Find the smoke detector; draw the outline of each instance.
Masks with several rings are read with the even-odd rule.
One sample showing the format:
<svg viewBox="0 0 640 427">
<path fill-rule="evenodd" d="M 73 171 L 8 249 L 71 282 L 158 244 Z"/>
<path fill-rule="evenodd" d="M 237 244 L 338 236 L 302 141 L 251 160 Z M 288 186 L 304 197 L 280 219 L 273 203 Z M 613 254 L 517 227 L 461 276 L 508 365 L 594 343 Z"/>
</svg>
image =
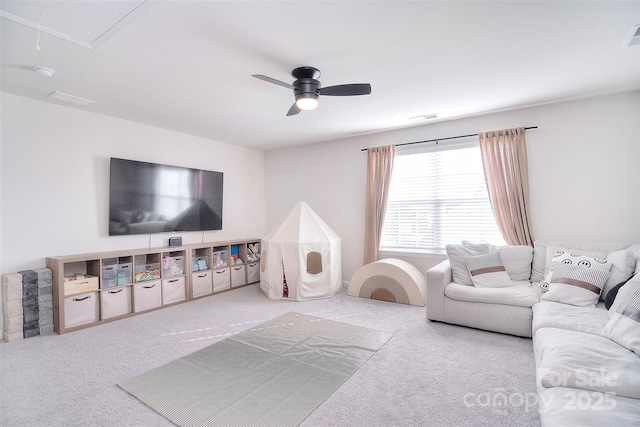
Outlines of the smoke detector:
<svg viewBox="0 0 640 427">
<path fill-rule="evenodd" d="M 47 67 L 36 66 L 35 68 L 34 66 L 34 71 L 39 75 L 41 76 L 50 78 L 51 77 L 55 74 L 55 70 L 52 69 Z"/>
</svg>

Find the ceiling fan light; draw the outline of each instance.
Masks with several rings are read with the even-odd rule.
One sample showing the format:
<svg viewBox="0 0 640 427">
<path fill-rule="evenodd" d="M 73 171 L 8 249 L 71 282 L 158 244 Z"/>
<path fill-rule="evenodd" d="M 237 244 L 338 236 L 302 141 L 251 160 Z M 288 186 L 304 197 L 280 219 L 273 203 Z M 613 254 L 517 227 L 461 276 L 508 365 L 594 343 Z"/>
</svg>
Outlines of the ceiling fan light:
<svg viewBox="0 0 640 427">
<path fill-rule="evenodd" d="M 302 110 L 310 110 L 315 109 L 318 105 L 318 98 L 312 95 L 310 96 L 300 96 L 296 101 L 296 106 Z"/>
</svg>

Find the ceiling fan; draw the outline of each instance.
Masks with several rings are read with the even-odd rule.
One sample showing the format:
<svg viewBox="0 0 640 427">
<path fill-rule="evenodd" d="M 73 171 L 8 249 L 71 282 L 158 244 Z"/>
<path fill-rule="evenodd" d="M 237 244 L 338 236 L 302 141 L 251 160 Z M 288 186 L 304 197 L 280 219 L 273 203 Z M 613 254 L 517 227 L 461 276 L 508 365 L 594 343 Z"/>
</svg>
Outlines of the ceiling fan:
<svg viewBox="0 0 640 427">
<path fill-rule="evenodd" d="M 314 67 L 297 67 L 292 71 L 292 75 L 296 80 L 291 84 L 286 83 L 270 77 L 258 74 L 251 75 L 252 77 L 290 89 L 294 91 L 295 102 L 288 111 L 287 116 L 295 115 L 304 110 L 310 110 L 317 107 L 319 95 L 336 96 L 346 96 L 367 95 L 371 93 L 371 85 L 367 83 L 359 84 L 347 84 L 331 86 L 322 88 L 318 79 L 320 76 L 320 71 Z"/>
</svg>

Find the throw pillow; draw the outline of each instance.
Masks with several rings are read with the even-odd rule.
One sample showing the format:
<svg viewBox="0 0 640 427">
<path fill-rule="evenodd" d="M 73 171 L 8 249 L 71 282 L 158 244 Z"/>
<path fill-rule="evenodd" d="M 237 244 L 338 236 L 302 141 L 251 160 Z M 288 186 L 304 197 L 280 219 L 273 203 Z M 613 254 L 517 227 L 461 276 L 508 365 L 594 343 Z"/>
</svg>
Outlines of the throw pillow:
<svg viewBox="0 0 640 427">
<path fill-rule="evenodd" d="M 640 289 L 640 275 L 636 274 L 635 276 L 630 279 L 622 286 L 619 289 L 612 305 L 609 307 L 608 312 L 609 318 L 612 318 L 617 311 L 618 307 L 622 302 L 622 301 L 626 301 L 631 293 L 635 292 L 635 290 Z"/>
<path fill-rule="evenodd" d="M 487 254 L 497 251 L 498 247 L 487 243 L 474 244 L 474 243 L 467 241 L 463 241 L 459 244 L 449 244 L 445 247 L 452 271 L 452 278 L 453 282 L 460 284 L 468 285 L 472 286 L 473 284 L 464 260 L 465 257 L 469 257 Z"/>
<path fill-rule="evenodd" d="M 502 261 L 507 273 L 512 280 L 524 280 L 528 281 L 531 275 L 533 255 L 533 247 L 526 245 L 509 245 L 500 247 L 499 250 Z"/>
<path fill-rule="evenodd" d="M 608 292 L 605 298 L 605 306 L 607 310 L 612 306 L 619 291 L 621 287 L 625 285 L 630 279 L 627 279 L 614 287 L 610 290 Z M 603 290 L 604 294 L 605 290 Z"/>
<path fill-rule="evenodd" d="M 557 256 L 563 257 L 566 255 L 572 255 L 575 257 L 582 256 L 586 256 L 592 258 L 602 259 L 606 259 L 607 253 L 605 252 L 593 251 L 589 251 L 570 249 L 565 248 L 557 245 L 549 244 L 546 248 L 546 255 L 545 268 L 543 276 L 543 279 L 546 278 L 550 271 L 552 271 L 554 261 L 559 261 L 559 259 L 553 259 Z"/>
<path fill-rule="evenodd" d="M 545 276 L 545 270 L 547 247 L 550 243 L 545 241 L 535 240 L 534 245 L 532 267 L 532 271 L 530 281 L 533 282 L 540 282 L 544 280 Z"/>
<path fill-rule="evenodd" d="M 465 263 L 468 269 L 473 285 L 477 287 L 492 288 L 512 286 L 511 280 L 504 266 L 499 252 L 494 253 L 464 258 Z"/>
<path fill-rule="evenodd" d="M 633 252 L 629 250 L 622 250 L 609 253 L 606 258 L 611 265 L 610 276 L 606 283 L 600 298 L 604 300 L 612 288 L 618 284 L 627 280 L 632 276 L 635 269 L 636 260 Z"/>
<path fill-rule="evenodd" d="M 594 257 L 562 249 L 555 252 L 552 258 L 552 263 L 550 269 L 551 273 L 558 264 L 570 265 L 574 265 L 589 268 L 610 271 L 611 265 L 605 258 Z"/>
<path fill-rule="evenodd" d="M 602 330 L 601 335 L 610 339 L 640 356 L 640 287 L 636 287 L 633 292 L 626 293 L 619 303 L 615 312 L 609 321 Z"/>
<path fill-rule="evenodd" d="M 609 271 L 596 268 L 591 268 L 581 265 L 560 263 L 554 264 L 549 283 L 548 290 L 541 297 L 542 300 L 554 301 L 572 305 L 585 307 L 594 306 L 597 302 L 603 287 L 610 274 Z"/>
</svg>

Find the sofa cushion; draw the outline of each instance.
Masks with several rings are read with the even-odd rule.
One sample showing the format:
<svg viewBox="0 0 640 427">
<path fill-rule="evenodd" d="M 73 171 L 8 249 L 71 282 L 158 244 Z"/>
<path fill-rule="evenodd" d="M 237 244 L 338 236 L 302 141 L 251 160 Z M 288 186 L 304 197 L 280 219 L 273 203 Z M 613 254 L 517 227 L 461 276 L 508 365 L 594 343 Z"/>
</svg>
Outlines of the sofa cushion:
<svg viewBox="0 0 640 427">
<path fill-rule="evenodd" d="M 501 256 L 502 262 L 510 278 L 515 281 L 524 280 L 528 281 L 531 275 L 531 269 L 533 257 L 533 247 L 528 245 L 507 245 L 499 247 L 499 251 Z"/>
<path fill-rule="evenodd" d="M 602 335 L 610 339 L 629 350 L 640 356 L 640 289 L 631 294 L 630 299 L 618 305 L 617 311 L 609 321 L 602 331 Z"/>
<path fill-rule="evenodd" d="M 621 287 L 625 285 L 630 279 L 634 277 L 633 275 L 632 277 L 618 284 L 608 291 L 604 301 L 605 303 L 605 307 L 608 309 L 612 306 L 619 291 Z"/>
<path fill-rule="evenodd" d="M 591 390 L 640 399 L 640 363 L 640 357 L 605 337 L 568 330 L 555 328 L 541 328 L 536 331 L 535 340 L 535 346 L 539 384 L 543 387 L 573 387 L 586 390 Z"/>
<path fill-rule="evenodd" d="M 618 306 L 629 299 L 630 295 L 640 288 L 640 274 L 636 274 L 635 276 L 628 281 L 619 289 L 617 294 L 612 305 L 608 308 L 608 317 L 611 319 L 618 310 Z"/>
<path fill-rule="evenodd" d="M 609 271 L 598 268 L 599 264 L 595 263 L 594 268 L 591 268 L 579 265 L 559 263 L 554 263 L 553 271 L 550 273 L 551 277 L 549 281 L 548 291 L 542 295 L 541 300 L 554 301 L 579 306 L 595 306 L 598 300 L 603 287 L 610 274 Z M 585 257 L 580 257 L 581 262 L 585 262 Z"/>
<path fill-rule="evenodd" d="M 634 253 L 629 250 L 622 250 L 618 251 L 615 251 L 608 254 L 606 259 L 612 265 L 610 270 L 611 274 L 604 287 L 601 296 L 601 300 L 604 300 L 611 289 L 620 283 L 629 279 L 634 273 L 636 265 L 636 261 Z"/>
<path fill-rule="evenodd" d="M 489 254 L 470 257 L 465 257 L 464 260 L 470 275 L 473 285 L 477 287 L 489 287 L 491 288 L 513 286 L 511 280 L 504 266 L 499 252 L 495 252 Z"/>
<path fill-rule="evenodd" d="M 533 306 L 533 319 L 532 328 L 534 336 L 539 328 L 557 328 L 599 335 L 609 320 L 606 310 L 600 307 L 582 307 L 569 305 L 551 301 L 543 301 Z"/>
<path fill-rule="evenodd" d="M 445 247 L 450 264 L 453 282 L 465 285 L 473 285 L 470 275 L 464 261 L 464 257 L 469 257 L 488 254 L 498 250 L 497 246 L 486 243 L 477 244 L 467 241 L 463 241 L 459 244 L 449 244 Z"/>
<path fill-rule="evenodd" d="M 533 287 L 527 282 L 514 282 L 513 286 L 498 288 L 480 288 L 472 286 L 461 285 L 453 282 L 447 285 L 445 289 L 445 295 L 450 298 L 461 301 L 480 302 L 485 303 L 509 305 L 524 307 L 531 307 L 539 301 L 539 291 L 537 287 Z"/>
<path fill-rule="evenodd" d="M 547 273 L 550 266 L 551 259 L 555 251 L 555 247 L 548 251 L 547 249 L 549 245 L 561 248 L 572 250 L 577 253 L 578 251 L 586 255 L 587 252 L 600 254 L 600 257 L 605 257 L 608 253 L 628 248 L 631 249 L 629 243 L 599 243 L 551 242 L 538 240 L 534 242 L 534 251 L 532 265 L 532 272 L 530 280 L 533 282 L 538 282 L 543 281 L 546 276 L 545 269 Z M 640 258 L 637 258 L 637 262 L 640 267 Z M 640 256 L 640 245 L 638 251 L 637 256 Z"/>
<path fill-rule="evenodd" d="M 602 330 L 602 335 L 640 356 L 640 282 L 634 281 L 624 286 L 622 291 L 618 292 L 614 304 L 616 308 L 609 321 Z"/>
<path fill-rule="evenodd" d="M 636 261 L 635 272 L 640 272 L 640 243 L 635 243 L 631 245 L 627 248 L 627 249 L 634 253 L 634 254 Z"/>
</svg>

